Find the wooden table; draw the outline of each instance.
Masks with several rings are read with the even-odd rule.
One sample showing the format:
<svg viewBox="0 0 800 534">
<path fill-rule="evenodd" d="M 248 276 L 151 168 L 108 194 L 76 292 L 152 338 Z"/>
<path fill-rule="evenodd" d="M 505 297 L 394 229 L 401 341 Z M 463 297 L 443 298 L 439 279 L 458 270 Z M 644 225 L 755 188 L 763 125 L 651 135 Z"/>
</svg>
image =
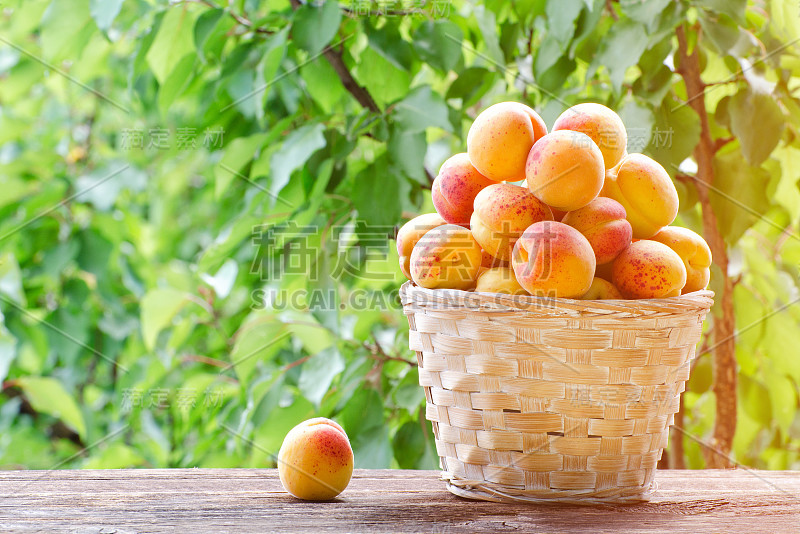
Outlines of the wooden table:
<svg viewBox="0 0 800 534">
<path fill-rule="evenodd" d="M 659 489 L 650 503 L 621 506 L 601 506 L 511 505 L 465 500 L 449 494 L 435 471 L 357 470 L 347 490 L 334 502 L 313 503 L 298 501 L 282 490 L 276 470 L 234 469 L 162 469 L 154 470 L 15 471 L 0 472 L 0 532 L 35 531 L 61 531 L 95 533 L 160 532 L 312 532 L 337 531 L 364 532 L 384 531 L 401 532 L 644 532 L 696 533 L 717 532 L 800 532 L 800 472 L 735 471 L 662 471 L 657 474 Z"/>
</svg>

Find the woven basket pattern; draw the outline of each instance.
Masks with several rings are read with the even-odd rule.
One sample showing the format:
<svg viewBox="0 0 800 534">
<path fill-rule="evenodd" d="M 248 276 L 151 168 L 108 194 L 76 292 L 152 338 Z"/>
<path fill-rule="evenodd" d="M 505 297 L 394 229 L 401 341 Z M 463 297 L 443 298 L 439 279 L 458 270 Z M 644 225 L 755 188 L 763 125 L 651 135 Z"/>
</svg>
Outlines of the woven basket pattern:
<svg viewBox="0 0 800 534">
<path fill-rule="evenodd" d="M 451 492 L 470 498 L 501 501 L 531 501 L 550 500 L 580 502 L 645 500 L 651 491 L 655 468 L 665 446 L 701 333 L 703 320 L 713 302 L 710 290 L 668 299 L 628 301 L 585 301 L 497 295 L 451 290 L 427 290 L 406 282 L 399 291 L 410 326 L 410 348 L 417 353 L 419 380 L 427 401 L 426 415 L 432 424 L 444 477 Z"/>
</svg>

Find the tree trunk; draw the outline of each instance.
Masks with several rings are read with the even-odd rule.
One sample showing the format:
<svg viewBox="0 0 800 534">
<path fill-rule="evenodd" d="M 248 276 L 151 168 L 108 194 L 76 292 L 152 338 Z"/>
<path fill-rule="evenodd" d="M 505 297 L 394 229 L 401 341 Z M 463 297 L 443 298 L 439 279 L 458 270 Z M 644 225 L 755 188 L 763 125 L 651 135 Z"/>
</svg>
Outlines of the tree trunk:
<svg viewBox="0 0 800 534">
<path fill-rule="evenodd" d="M 737 367 L 735 357 L 735 321 L 733 301 L 733 281 L 728 275 L 728 259 L 726 245 L 717 223 L 717 218 L 710 201 L 710 187 L 714 180 L 714 156 L 717 149 L 710 132 L 704 97 L 705 85 L 702 81 L 697 48 L 689 54 L 684 28 L 680 25 L 677 30 L 680 59 L 679 73 L 683 78 L 687 92 L 688 103 L 699 116 L 701 127 L 700 141 L 694 151 L 694 158 L 698 167 L 695 183 L 702 210 L 703 232 L 712 252 L 713 260 L 720 268 L 723 288 L 722 295 L 716 295 L 720 300 L 719 312 L 713 317 L 713 390 L 716 400 L 716 414 L 711 442 L 703 450 L 707 468 L 724 468 L 733 467 L 734 463 L 730 457 L 736 426 L 737 404 Z"/>
</svg>

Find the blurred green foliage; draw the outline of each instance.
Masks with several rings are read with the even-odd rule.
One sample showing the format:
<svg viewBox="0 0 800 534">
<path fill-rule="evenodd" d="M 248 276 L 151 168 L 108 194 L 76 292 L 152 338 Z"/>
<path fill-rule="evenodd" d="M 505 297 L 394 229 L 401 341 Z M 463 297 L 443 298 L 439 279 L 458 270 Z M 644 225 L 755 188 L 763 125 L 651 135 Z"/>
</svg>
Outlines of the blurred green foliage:
<svg viewBox="0 0 800 534">
<path fill-rule="evenodd" d="M 676 26 L 686 26 L 691 46 L 700 46 L 712 134 L 728 142 L 716 157 L 715 209 L 730 252 L 735 288 L 740 405 L 734 457 L 744 464 L 764 468 L 800 468 L 800 351 L 800 250 L 799 225 L 800 9 L 795 1 L 543 0 L 471 2 L 329 2 L 292 6 L 288 1 L 20 0 L 3 3 L 0 21 L 0 365 L 0 467 L 270 467 L 285 432 L 301 420 L 318 415 L 337 418 L 352 438 L 357 467 L 435 468 L 438 462 L 396 291 L 402 281 L 392 238 L 393 226 L 418 213 L 432 211 L 428 182 L 446 156 L 465 149 L 466 130 L 478 111 L 496 101 L 519 100 L 536 107 L 549 125 L 568 106 L 589 99 L 618 109 L 630 131 L 631 150 L 651 153 L 670 171 L 692 173 L 691 155 L 701 130 L 674 62 Z M 687 431 L 707 437 L 714 421 L 710 355 L 698 357 L 685 398 Z M 677 181 L 681 199 L 680 224 L 700 229 L 700 211 L 692 182 Z M 699 443 L 685 439 L 688 466 L 703 467 Z"/>
</svg>

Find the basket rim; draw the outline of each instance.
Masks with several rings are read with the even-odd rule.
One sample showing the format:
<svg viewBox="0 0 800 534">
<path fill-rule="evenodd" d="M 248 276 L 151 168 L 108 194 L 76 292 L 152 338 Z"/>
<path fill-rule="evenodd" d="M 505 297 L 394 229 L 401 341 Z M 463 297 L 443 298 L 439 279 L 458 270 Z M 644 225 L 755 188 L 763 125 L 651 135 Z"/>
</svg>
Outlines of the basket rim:
<svg viewBox="0 0 800 534">
<path fill-rule="evenodd" d="M 549 315 L 576 316 L 620 314 L 635 316 L 643 315 L 664 314 L 706 313 L 714 303 L 714 291 L 702 290 L 677 296 L 658 299 L 636 299 L 586 300 L 479 292 L 454 289 L 430 289 L 421 287 L 411 281 L 406 281 L 400 288 L 399 293 L 404 307 L 412 305 L 435 305 L 444 309 L 473 309 L 483 311 L 516 312 L 537 312 Z"/>
</svg>

